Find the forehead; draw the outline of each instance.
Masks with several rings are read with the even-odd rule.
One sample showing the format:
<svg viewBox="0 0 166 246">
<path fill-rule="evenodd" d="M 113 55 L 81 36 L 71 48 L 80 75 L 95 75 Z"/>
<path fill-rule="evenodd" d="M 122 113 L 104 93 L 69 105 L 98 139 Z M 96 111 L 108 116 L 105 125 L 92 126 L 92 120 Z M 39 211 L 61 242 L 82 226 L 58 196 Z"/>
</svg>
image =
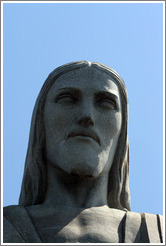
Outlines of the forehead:
<svg viewBox="0 0 166 246">
<path fill-rule="evenodd" d="M 64 88 L 70 87 L 74 87 L 83 91 L 93 92 L 102 91 L 109 91 L 114 93 L 119 96 L 119 90 L 117 82 L 113 77 L 105 72 L 92 67 L 84 67 L 86 68 L 81 68 L 70 71 L 65 73 L 56 79 L 55 83 L 52 86 L 50 90 L 49 94 L 57 91 Z"/>
</svg>

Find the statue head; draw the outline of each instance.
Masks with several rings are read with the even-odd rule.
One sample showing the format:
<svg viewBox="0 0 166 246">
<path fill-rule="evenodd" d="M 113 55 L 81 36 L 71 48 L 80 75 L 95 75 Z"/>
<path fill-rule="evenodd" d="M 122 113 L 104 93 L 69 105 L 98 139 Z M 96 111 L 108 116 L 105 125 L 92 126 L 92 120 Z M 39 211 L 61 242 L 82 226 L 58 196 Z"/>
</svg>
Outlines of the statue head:
<svg viewBox="0 0 166 246">
<path fill-rule="evenodd" d="M 43 203 L 47 188 L 47 161 L 71 175 L 83 175 L 97 177 L 106 171 L 108 175 L 108 191 L 107 195 L 108 205 L 113 208 L 130 210 L 130 197 L 128 183 L 129 170 L 128 137 L 127 129 L 128 117 L 128 105 L 127 94 L 124 82 L 116 72 L 103 64 L 92 62 L 81 61 L 67 64 L 57 68 L 47 78 L 40 92 L 35 105 L 32 118 L 29 142 L 25 165 L 24 174 L 19 202 L 20 205 L 27 206 Z M 88 136 L 79 138 L 79 134 L 83 135 L 89 134 L 90 138 Z M 84 107 L 83 111 L 81 107 Z"/>
</svg>

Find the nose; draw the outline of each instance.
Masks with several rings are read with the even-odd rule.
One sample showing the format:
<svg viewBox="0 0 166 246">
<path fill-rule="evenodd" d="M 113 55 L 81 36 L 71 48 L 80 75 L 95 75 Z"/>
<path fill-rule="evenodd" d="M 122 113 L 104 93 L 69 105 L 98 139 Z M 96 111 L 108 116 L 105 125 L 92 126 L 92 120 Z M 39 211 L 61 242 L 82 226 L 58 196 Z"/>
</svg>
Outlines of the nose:
<svg viewBox="0 0 166 246">
<path fill-rule="evenodd" d="M 82 118 L 78 120 L 78 124 L 85 127 L 94 126 L 94 121 L 89 117 L 82 117 Z"/>
<path fill-rule="evenodd" d="M 85 102 L 87 103 L 83 103 L 81 106 L 79 113 L 80 113 L 77 123 L 82 126 L 88 128 L 86 127 L 93 126 L 94 126 L 93 108 L 94 107 L 90 104 L 92 103 Z"/>
</svg>

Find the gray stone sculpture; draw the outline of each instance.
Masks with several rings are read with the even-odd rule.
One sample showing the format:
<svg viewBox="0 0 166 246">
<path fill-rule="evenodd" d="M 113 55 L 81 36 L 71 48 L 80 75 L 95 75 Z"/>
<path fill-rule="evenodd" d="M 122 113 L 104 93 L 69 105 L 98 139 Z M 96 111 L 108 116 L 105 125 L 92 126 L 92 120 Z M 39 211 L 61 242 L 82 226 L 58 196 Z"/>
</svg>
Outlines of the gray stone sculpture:
<svg viewBox="0 0 166 246">
<path fill-rule="evenodd" d="M 128 184 L 129 170 L 128 135 L 127 131 L 128 115 L 128 103 L 127 94 L 124 82 L 115 71 L 100 63 L 82 61 L 67 64 L 56 69 L 49 75 L 42 88 L 37 99 L 32 118 L 29 142 L 21 191 L 19 205 L 4 207 L 4 243 L 11 243 L 158 243 L 162 242 L 162 216 L 144 213 L 140 214 L 130 211 L 130 196 Z"/>
</svg>

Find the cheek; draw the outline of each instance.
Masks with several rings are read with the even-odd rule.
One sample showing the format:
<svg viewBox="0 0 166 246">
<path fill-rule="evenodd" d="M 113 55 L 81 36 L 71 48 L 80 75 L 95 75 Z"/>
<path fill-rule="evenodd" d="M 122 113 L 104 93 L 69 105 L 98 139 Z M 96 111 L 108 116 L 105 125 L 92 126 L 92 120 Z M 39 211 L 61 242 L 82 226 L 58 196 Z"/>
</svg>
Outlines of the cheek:
<svg viewBox="0 0 166 246">
<path fill-rule="evenodd" d="M 62 112 L 64 111 L 57 108 L 49 106 L 45 111 L 44 118 L 46 132 L 46 136 L 51 139 L 55 137 L 53 136 L 56 136 L 56 139 L 64 138 L 65 134 L 69 128 L 72 124 L 72 118 L 70 114 L 69 116 L 67 112 Z"/>
<path fill-rule="evenodd" d="M 118 113 L 115 113 L 114 117 L 111 118 L 109 122 L 110 126 L 114 129 L 115 134 L 118 134 L 121 129 L 122 123 L 122 116 L 120 112 L 116 112 Z"/>
<path fill-rule="evenodd" d="M 111 115 L 111 117 L 107 117 L 107 119 L 104 119 L 104 118 L 100 121 L 101 131 L 103 135 L 104 139 L 104 142 L 107 143 L 108 143 L 115 138 L 117 138 L 120 134 L 122 123 L 122 118 L 121 113 L 117 112 L 117 113 Z"/>
</svg>

